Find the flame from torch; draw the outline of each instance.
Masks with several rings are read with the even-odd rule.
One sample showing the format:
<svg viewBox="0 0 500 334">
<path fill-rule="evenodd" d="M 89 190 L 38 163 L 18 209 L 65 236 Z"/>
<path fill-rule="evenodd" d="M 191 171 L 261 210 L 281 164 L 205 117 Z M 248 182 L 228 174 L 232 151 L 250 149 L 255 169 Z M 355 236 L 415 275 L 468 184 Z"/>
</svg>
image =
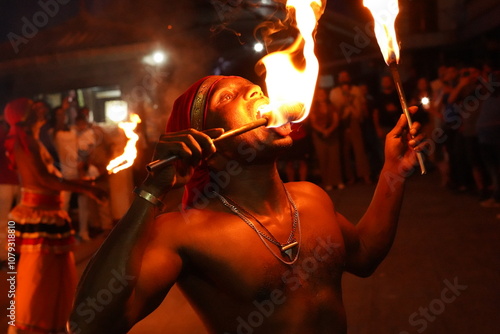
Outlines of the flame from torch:
<svg viewBox="0 0 500 334">
<path fill-rule="evenodd" d="M 133 165 L 135 159 L 137 155 L 136 143 L 140 137 L 133 131 L 136 129 L 138 123 L 142 123 L 140 117 L 136 114 L 132 114 L 130 117 L 130 122 L 120 122 L 118 126 L 123 130 L 128 140 L 124 149 L 124 153 L 109 162 L 107 169 L 109 174 L 113 174 L 117 173 L 122 170 L 126 169 Z"/>
<path fill-rule="evenodd" d="M 289 0 L 286 5 L 288 11 L 295 13 L 296 24 L 300 34 L 295 42 L 286 50 L 272 53 L 263 57 L 262 61 L 266 70 L 266 85 L 270 104 L 261 107 L 259 111 L 261 115 L 272 114 L 268 127 L 277 127 L 290 122 L 300 122 L 307 117 L 311 106 L 316 86 L 319 69 L 319 64 L 314 51 L 314 38 L 318 21 L 324 7 L 322 1 L 318 0 L 307 1 L 303 0 Z M 303 68 L 299 68 L 294 63 L 292 56 L 302 46 L 303 61 L 305 61 Z"/>
</svg>

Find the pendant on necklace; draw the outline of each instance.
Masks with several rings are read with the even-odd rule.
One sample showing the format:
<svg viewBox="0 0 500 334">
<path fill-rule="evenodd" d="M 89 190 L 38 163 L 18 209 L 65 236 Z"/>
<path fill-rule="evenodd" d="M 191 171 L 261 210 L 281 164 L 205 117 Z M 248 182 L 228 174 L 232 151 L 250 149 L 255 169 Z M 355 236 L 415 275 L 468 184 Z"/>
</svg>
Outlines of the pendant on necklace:
<svg viewBox="0 0 500 334">
<path fill-rule="evenodd" d="M 288 256 L 291 259 L 289 260 L 293 260 L 292 256 L 293 250 L 293 248 L 297 246 L 298 244 L 297 240 L 292 242 L 287 244 L 281 247 L 281 252 Z"/>
</svg>

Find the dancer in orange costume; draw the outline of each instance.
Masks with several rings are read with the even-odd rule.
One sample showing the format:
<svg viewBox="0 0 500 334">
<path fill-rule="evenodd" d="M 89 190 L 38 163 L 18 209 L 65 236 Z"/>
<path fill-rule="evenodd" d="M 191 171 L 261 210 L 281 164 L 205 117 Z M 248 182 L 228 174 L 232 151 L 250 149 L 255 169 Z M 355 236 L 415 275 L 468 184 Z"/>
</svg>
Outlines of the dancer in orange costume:
<svg viewBox="0 0 500 334">
<path fill-rule="evenodd" d="M 16 280 L 16 293 L 15 297 L 16 315 L 15 326 L 9 326 L 9 333 L 64 333 L 64 327 L 69 314 L 76 286 L 76 273 L 72 247 L 74 240 L 69 216 L 61 207 L 60 190 L 67 190 L 85 193 L 95 198 L 102 198 L 102 191 L 91 186 L 63 180 L 59 172 L 53 165 L 51 156 L 38 139 L 39 119 L 32 107 L 33 102 L 25 97 L 9 102 L 5 108 L 5 118 L 10 126 L 9 136 L 5 144 L 11 161 L 11 167 L 16 169 L 19 175 L 22 188 L 21 201 L 10 213 L 10 218 L 15 224 L 15 251 L 20 254 L 20 259 L 15 269 L 9 267 L 9 271 L 17 271 Z"/>
</svg>

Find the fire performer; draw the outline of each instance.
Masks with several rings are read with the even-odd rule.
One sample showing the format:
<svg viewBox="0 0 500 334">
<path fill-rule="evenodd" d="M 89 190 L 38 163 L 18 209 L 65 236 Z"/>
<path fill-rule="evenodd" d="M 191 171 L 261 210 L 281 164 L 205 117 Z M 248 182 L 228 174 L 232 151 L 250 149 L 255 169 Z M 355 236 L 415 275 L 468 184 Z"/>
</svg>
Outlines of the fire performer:
<svg viewBox="0 0 500 334">
<path fill-rule="evenodd" d="M 269 102 L 259 87 L 240 77 L 211 76 L 200 80 L 176 100 L 165 134 L 157 144 L 155 158 L 162 159 L 175 154 L 181 159 L 159 171 L 153 171 L 136 191 L 138 195 L 127 213 L 114 229 L 90 263 L 81 280 L 68 326 L 70 333 L 125 333 L 136 323 L 157 308 L 174 283 L 178 285 L 200 316 L 209 333 L 346 333 L 346 320 L 341 293 L 341 276 L 346 271 L 364 277 L 372 273 L 388 252 L 394 238 L 402 199 L 407 168 L 412 168 L 417 162 L 414 150 L 420 150 L 421 136 L 417 122 L 409 129 L 404 114 L 386 138 L 385 163 L 373 200 L 361 220 L 355 226 L 336 211 L 329 196 L 318 186 L 305 182 L 281 183 L 276 166 L 277 155 L 292 144 L 289 123 L 277 128 L 261 128 L 218 142 L 216 149 L 212 139 L 220 135 L 223 129 L 232 129 L 257 120 L 259 107 Z M 183 204 L 178 211 L 156 215 L 162 202 L 168 200 L 169 191 L 185 185 Z"/>
<path fill-rule="evenodd" d="M 20 178 L 21 190 L 21 202 L 10 212 L 9 217 L 15 224 L 15 248 L 9 242 L 9 252 L 17 252 L 20 256 L 19 263 L 9 265 L 9 274 L 15 274 L 15 297 L 9 305 L 15 309 L 15 326 L 9 326 L 8 333 L 63 333 L 70 311 L 77 279 L 72 247 L 74 239 L 69 217 L 66 211 L 62 210 L 61 190 L 84 193 L 97 199 L 101 198 L 104 194 L 102 190 L 91 186 L 62 179 L 59 171 L 54 167 L 51 155 L 39 140 L 39 128 L 32 100 L 25 98 L 19 98 L 8 103 L 5 108 L 5 118 L 10 127 L 9 135 L 5 144 L 11 163 L 16 169 Z"/>
</svg>

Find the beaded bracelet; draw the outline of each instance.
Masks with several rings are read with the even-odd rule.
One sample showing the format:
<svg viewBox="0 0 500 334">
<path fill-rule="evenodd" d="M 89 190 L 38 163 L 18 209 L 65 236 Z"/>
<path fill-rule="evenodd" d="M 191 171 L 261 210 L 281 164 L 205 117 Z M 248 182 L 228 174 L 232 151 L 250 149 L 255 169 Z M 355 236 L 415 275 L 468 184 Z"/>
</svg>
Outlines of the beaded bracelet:
<svg viewBox="0 0 500 334">
<path fill-rule="evenodd" d="M 164 206 L 164 203 L 158 198 L 152 194 L 144 190 L 137 187 L 136 186 L 133 192 L 137 194 L 140 197 L 144 199 L 149 202 L 155 206 L 159 207 L 161 210 Z"/>
</svg>

